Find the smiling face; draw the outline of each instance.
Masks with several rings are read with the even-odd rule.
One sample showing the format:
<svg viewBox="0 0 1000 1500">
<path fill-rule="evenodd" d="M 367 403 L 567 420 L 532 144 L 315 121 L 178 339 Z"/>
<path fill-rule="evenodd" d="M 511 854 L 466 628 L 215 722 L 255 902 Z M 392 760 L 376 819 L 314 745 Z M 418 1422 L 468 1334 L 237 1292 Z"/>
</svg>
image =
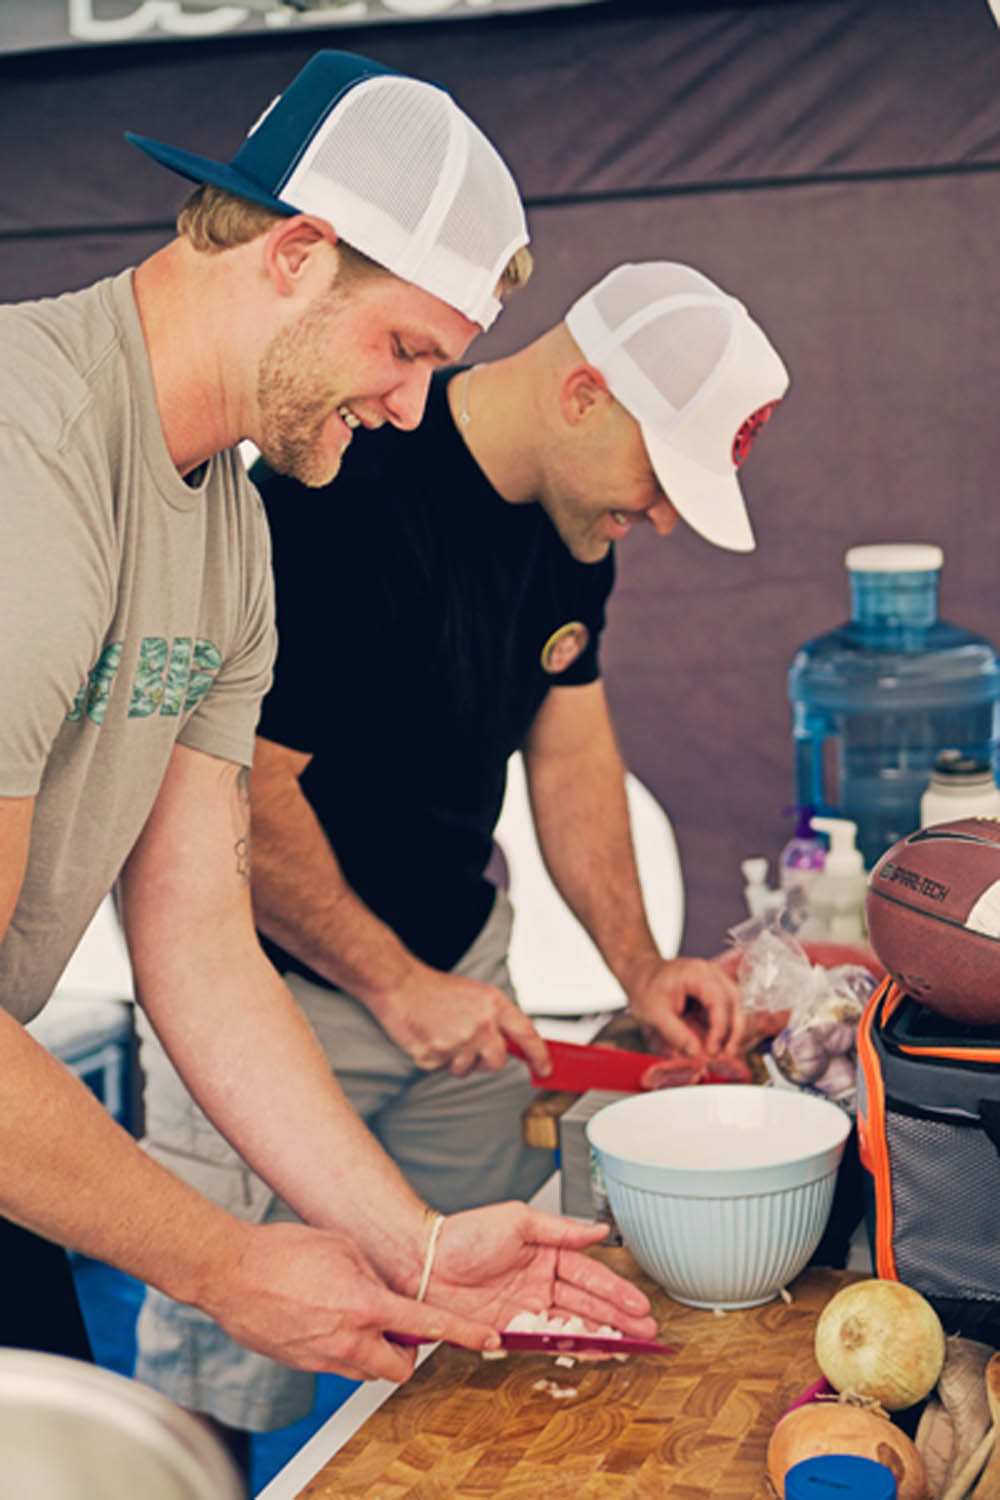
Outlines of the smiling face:
<svg viewBox="0 0 1000 1500">
<path fill-rule="evenodd" d="M 349 279 L 317 294 L 301 314 L 276 332 L 267 345 L 259 365 L 257 395 L 260 429 L 257 445 L 271 467 L 311 487 L 322 487 L 334 478 L 357 427 L 374 428 L 388 422 L 407 431 L 418 426 L 422 416 L 433 370 L 459 360 L 480 327 L 443 301 L 388 273 Z"/>
<path fill-rule="evenodd" d="M 625 538 L 636 524 L 649 523 L 660 537 L 670 534 L 680 517 L 660 487 L 649 460 L 638 424 L 612 397 L 590 408 L 584 420 L 575 424 L 558 462 L 550 468 L 539 500 L 569 551 L 578 562 L 595 563 L 606 557 L 612 543 Z"/>
</svg>

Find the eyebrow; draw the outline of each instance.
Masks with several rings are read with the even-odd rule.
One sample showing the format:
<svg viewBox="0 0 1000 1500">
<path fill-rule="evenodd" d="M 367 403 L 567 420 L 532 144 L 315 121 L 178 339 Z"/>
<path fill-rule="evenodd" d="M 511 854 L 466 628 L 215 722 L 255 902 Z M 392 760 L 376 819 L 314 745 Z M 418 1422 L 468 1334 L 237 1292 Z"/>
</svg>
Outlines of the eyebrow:
<svg viewBox="0 0 1000 1500">
<path fill-rule="evenodd" d="M 430 358 L 447 365 L 455 362 L 456 357 L 446 352 L 433 340 L 428 343 L 424 335 L 409 334 L 400 329 L 396 335 L 403 343 L 412 346 L 417 357 Z"/>
</svg>

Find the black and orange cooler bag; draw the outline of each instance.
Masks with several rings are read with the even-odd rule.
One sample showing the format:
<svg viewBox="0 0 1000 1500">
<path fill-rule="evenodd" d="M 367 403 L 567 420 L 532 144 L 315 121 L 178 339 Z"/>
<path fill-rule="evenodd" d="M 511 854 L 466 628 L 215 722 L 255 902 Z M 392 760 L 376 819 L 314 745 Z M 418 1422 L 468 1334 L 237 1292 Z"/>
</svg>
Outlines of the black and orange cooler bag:
<svg viewBox="0 0 1000 1500">
<path fill-rule="evenodd" d="M 860 1158 L 868 1176 L 868 1226 L 876 1275 L 910 1284 L 932 1302 L 948 1330 L 1000 1344 L 1000 1027 L 972 1029 L 934 1013 L 886 979 L 869 1001 L 858 1028 L 858 1133 Z"/>
</svg>

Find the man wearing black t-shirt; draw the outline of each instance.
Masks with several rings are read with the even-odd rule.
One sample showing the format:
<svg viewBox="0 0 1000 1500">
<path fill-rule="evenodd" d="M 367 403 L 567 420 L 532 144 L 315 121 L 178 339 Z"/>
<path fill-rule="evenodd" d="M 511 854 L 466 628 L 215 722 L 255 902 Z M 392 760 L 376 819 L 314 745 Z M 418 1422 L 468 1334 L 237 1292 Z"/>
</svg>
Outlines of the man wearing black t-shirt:
<svg viewBox="0 0 1000 1500">
<path fill-rule="evenodd" d="M 346 1094 L 415 1187 L 440 1210 L 530 1195 L 552 1169 L 551 1156 L 522 1145 L 520 1118 L 531 1092 L 524 1065 L 507 1059 L 506 1039 L 515 1039 L 542 1072 L 547 1048 L 514 1001 L 505 965 L 511 906 L 485 877 L 511 752 L 522 749 L 539 843 L 555 883 L 592 936 L 638 1016 L 672 1048 L 699 1054 L 737 1048 L 743 1030 L 735 984 L 704 959 L 662 959 L 646 922 L 629 832 L 623 770 L 599 674 L 598 645 L 614 574 L 612 543 L 642 521 L 666 536 L 680 516 L 718 544 L 746 551 L 753 543 L 735 472 L 788 382 L 777 354 L 740 304 L 688 267 L 657 263 L 619 268 L 577 302 L 565 321 L 510 358 L 435 378 L 419 431 L 358 434 L 334 487 L 318 495 L 259 466 L 255 473 L 272 525 L 280 645 L 274 687 L 264 706 L 252 781 L 255 910 L 260 931 L 320 1038 Z M 309 1408 L 310 1380 L 234 1349 L 225 1364 L 217 1333 L 155 1294 L 142 1314 L 138 1376 L 238 1429 L 283 1425 Z M 151 1050 L 147 1129 L 160 1147 L 190 1153 L 205 1125 Z M 232 1159 L 231 1191 L 261 1215 L 284 1216 L 263 1185 Z M 218 1174 L 229 1154 L 219 1138 L 196 1148 Z M 165 1349 L 185 1352 L 166 1374 Z"/>
</svg>

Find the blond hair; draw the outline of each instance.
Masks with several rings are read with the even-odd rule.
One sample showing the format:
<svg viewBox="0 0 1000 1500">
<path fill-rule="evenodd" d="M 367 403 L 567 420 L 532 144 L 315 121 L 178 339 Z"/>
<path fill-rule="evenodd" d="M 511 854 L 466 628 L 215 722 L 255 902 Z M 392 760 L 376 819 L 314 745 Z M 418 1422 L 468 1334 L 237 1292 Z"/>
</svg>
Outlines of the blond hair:
<svg viewBox="0 0 1000 1500">
<path fill-rule="evenodd" d="M 196 188 L 183 203 L 177 215 L 176 224 L 178 234 L 187 239 L 197 252 L 218 253 L 247 243 L 267 232 L 285 216 L 206 182 Z M 514 252 L 500 276 L 498 291 L 502 298 L 524 285 L 532 275 L 533 259 L 526 246 Z M 394 274 L 342 239 L 338 239 L 338 250 L 343 252 L 345 273 Z"/>
</svg>

